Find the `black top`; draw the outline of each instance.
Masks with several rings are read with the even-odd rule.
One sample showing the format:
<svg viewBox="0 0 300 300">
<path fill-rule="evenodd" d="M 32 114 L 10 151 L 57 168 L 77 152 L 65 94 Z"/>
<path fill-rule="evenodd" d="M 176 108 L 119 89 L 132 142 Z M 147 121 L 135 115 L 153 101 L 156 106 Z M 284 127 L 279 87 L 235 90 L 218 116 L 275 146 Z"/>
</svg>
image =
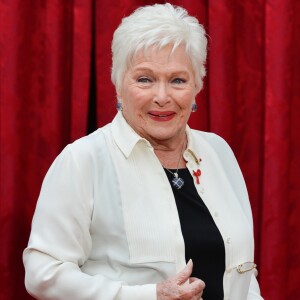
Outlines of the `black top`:
<svg viewBox="0 0 300 300">
<path fill-rule="evenodd" d="M 182 232 L 185 244 L 185 257 L 187 262 L 191 258 L 194 264 L 192 276 L 202 279 L 206 285 L 202 297 L 206 300 L 219 300 L 223 299 L 223 277 L 225 269 L 225 251 L 223 239 L 209 211 L 195 188 L 194 179 L 191 175 L 188 169 L 179 169 L 178 174 L 184 181 L 184 186 L 180 189 L 173 188 L 171 180 L 175 177 L 165 169 L 166 174 L 170 181 L 176 202 L 180 220 Z M 169 169 L 173 173 L 177 170 Z"/>
</svg>

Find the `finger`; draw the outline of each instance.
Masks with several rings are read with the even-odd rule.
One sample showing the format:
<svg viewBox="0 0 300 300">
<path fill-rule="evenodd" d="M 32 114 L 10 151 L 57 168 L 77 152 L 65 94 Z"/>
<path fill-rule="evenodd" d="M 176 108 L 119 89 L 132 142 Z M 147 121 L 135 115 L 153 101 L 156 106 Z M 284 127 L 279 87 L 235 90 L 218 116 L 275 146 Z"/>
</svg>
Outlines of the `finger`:
<svg viewBox="0 0 300 300">
<path fill-rule="evenodd" d="M 201 296 L 205 287 L 205 283 L 201 280 L 196 278 L 193 278 L 192 282 L 184 287 L 185 288 L 187 292 L 191 292 L 192 295 L 197 295 Z"/>
<path fill-rule="evenodd" d="M 181 285 L 186 282 L 189 278 L 192 272 L 193 268 L 193 263 L 191 259 L 190 259 L 187 264 L 185 268 L 176 275 L 175 278 L 174 278 L 178 285 Z"/>
<path fill-rule="evenodd" d="M 201 298 L 203 294 L 203 292 L 204 286 L 205 286 L 203 281 L 199 280 L 192 283 L 192 284 L 180 286 L 180 299 L 188 299 L 197 300 Z"/>
<path fill-rule="evenodd" d="M 198 280 L 198 278 L 194 277 L 190 277 L 189 279 L 189 283 L 191 283 L 196 280 Z"/>
</svg>

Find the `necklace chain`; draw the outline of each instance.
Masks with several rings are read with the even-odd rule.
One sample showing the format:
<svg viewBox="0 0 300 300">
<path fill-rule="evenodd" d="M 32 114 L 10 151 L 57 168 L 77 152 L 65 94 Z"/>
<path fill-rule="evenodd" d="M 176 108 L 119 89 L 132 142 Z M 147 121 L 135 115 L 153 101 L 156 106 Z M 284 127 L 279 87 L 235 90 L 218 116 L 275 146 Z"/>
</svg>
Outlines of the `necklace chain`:
<svg viewBox="0 0 300 300">
<path fill-rule="evenodd" d="M 181 150 L 179 159 L 177 165 L 176 172 L 174 172 L 174 173 L 167 168 L 165 168 L 168 172 L 172 174 L 175 178 L 178 178 L 178 173 L 179 167 L 182 157 L 184 147 L 185 143 L 184 142 Z"/>
<path fill-rule="evenodd" d="M 182 159 L 183 151 L 185 143 L 184 143 L 181 150 L 179 160 L 178 160 L 176 172 L 174 173 L 167 168 L 165 168 L 168 172 L 172 174 L 175 177 L 172 180 L 172 184 L 174 188 L 179 189 L 177 190 L 181 189 L 184 184 L 184 180 L 178 176 L 178 172 L 181 159 Z"/>
<path fill-rule="evenodd" d="M 165 168 L 168 172 L 172 174 L 175 178 L 178 178 L 178 172 L 179 168 L 177 166 L 176 172 L 174 172 L 174 173 L 167 168 Z"/>
</svg>

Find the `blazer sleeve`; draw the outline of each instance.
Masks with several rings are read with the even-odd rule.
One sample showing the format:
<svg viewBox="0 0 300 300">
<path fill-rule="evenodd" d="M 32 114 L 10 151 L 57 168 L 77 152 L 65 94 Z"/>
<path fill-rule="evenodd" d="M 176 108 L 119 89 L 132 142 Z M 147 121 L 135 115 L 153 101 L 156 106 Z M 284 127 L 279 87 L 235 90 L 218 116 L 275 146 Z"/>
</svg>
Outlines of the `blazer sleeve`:
<svg viewBox="0 0 300 300">
<path fill-rule="evenodd" d="M 91 235 L 89 230 L 93 211 L 93 167 L 92 160 L 85 154 L 86 159 L 82 159 L 80 153 L 72 151 L 72 145 L 66 147 L 53 163 L 46 176 L 43 183 L 32 223 L 32 228 L 28 245 L 23 254 L 23 260 L 25 268 L 25 285 L 28 293 L 39 299 L 53 299 L 94 300 L 113 299 L 128 300 L 141 299 L 156 300 L 156 284 L 129 286 L 124 282 L 111 280 L 100 274 L 92 276 L 82 272 L 80 268 L 88 258 L 92 243 Z"/>
</svg>

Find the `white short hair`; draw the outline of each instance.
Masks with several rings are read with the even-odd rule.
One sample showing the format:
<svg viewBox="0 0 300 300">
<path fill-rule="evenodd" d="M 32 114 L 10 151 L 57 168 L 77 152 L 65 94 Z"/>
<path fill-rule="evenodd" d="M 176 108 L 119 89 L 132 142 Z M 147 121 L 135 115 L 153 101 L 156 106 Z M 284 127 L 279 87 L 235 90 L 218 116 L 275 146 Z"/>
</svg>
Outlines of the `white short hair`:
<svg viewBox="0 0 300 300">
<path fill-rule="evenodd" d="M 173 51 L 180 45 L 184 45 L 186 53 L 190 57 L 195 75 L 196 82 L 200 89 L 203 87 L 203 78 L 206 74 L 205 65 L 207 53 L 207 40 L 205 30 L 195 17 L 189 16 L 186 10 L 181 7 L 175 6 L 168 3 L 164 4 L 158 4 L 140 7 L 127 17 L 123 18 L 121 23 L 114 33 L 112 44 L 112 69 L 111 78 L 118 92 L 124 75 L 130 65 L 130 63 L 139 50 L 146 50 L 152 46 L 160 48 L 169 45 L 173 45 Z"/>
</svg>

